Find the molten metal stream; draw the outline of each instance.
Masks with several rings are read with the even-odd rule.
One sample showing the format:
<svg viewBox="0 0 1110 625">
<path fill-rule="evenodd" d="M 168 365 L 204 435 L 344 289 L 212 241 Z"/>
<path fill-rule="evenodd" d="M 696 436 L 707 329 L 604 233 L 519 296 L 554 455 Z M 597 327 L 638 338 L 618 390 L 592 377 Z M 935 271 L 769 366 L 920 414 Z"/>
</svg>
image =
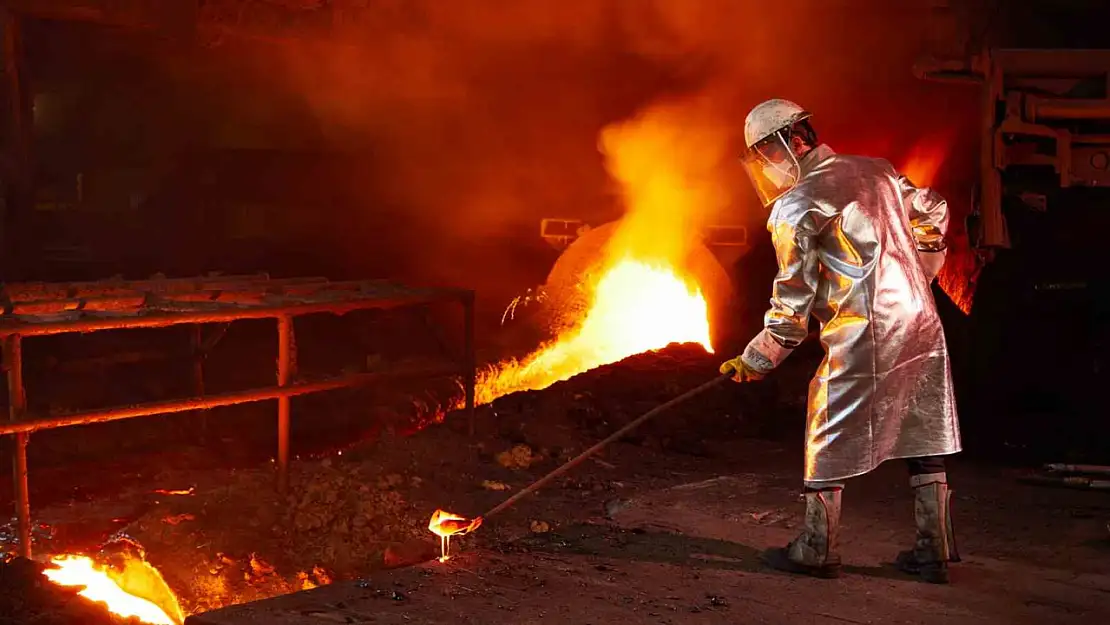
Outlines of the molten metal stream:
<svg viewBox="0 0 1110 625">
<path fill-rule="evenodd" d="M 450 558 L 450 537 L 454 535 L 464 535 L 477 529 L 482 523 L 481 517 L 469 521 L 463 517 L 441 510 L 436 510 L 433 514 L 429 523 L 429 530 L 439 536 L 441 540 L 441 553 L 440 562 L 444 562 Z"/>
</svg>

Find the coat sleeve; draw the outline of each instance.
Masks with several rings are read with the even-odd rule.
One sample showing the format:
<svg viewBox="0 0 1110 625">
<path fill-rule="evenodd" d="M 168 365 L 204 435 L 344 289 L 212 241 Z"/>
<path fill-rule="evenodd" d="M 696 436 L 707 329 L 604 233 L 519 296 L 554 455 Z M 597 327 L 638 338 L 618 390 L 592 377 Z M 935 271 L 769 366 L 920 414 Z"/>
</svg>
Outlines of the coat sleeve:
<svg viewBox="0 0 1110 625">
<path fill-rule="evenodd" d="M 772 287 L 771 307 L 765 317 L 765 327 L 746 347 L 742 356 L 743 361 L 755 371 L 765 374 L 777 367 L 808 335 L 809 316 L 816 296 L 819 274 L 814 232 L 808 225 L 787 219 L 773 218 L 769 225 L 777 257 L 778 271 Z"/>
<path fill-rule="evenodd" d="M 771 306 L 765 318 L 765 328 L 777 342 L 786 347 L 793 348 L 800 344 L 808 334 L 809 319 L 816 294 L 819 278 L 815 233 L 805 217 L 799 220 L 780 220 L 772 223 L 771 230 L 778 263 L 778 272 L 773 284 Z"/>
<path fill-rule="evenodd" d="M 922 252 L 939 252 L 947 247 L 945 242 L 949 221 L 949 212 L 946 200 L 930 188 L 916 186 L 905 176 L 899 176 L 898 183 L 907 215 L 918 250 Z"/>
</svg>

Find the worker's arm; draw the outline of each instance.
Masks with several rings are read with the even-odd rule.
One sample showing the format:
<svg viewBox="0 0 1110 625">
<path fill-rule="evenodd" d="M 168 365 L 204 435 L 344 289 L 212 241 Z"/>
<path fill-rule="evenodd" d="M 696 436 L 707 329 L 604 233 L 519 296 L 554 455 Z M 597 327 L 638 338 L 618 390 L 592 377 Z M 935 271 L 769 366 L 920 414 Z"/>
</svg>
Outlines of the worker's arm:
<svg viewBox="0 0 1110 625">
<path fill-rule="evenodd" d="M 722 365 L 721 372 L 736 371 L 738 381 L 760 378 L 778 366 L 808 335 L 809 318 L 816 294 L 819 277 L 815 232 L 809 215 L 803 213 L 800 218 L 772 217 L 770 228 L 778 262 L 778 272 L 772 287 L 771 307 L 765 317 L 765 327 L 748 345 L 741 356 Z"/>
<path fill-rule="evenodd" d="M 946 237 L 949 219 L 949 212 L 946 200 L 930 188 L 915 186 L 906 176 L 899 176 L 898 182 L 907 214 L 923 269 L 930 282 L 938 275 L 944 263 L 947 251 Z"/>
</svg>

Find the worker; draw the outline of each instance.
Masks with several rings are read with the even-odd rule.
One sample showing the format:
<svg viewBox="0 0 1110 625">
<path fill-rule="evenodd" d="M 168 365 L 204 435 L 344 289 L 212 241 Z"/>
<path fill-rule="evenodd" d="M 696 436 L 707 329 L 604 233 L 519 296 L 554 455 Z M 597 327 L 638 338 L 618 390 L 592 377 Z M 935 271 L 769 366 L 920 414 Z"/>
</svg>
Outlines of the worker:
<svg viewBox="0 0 1110 625">
<path fill-rule="evenodd" d="M 777 99 L 757 105 L 746 118 L 744 165 L 764 206 L 771 207 L 768 224 L 777 256 L 778 270 L 763 328 L 739 356 L 721 365 L 721 372 L 740 382 L 759 381 L 777 366 L 807 337 L 811 316 L 820 323 L 820 339 L 826 355 L 809 386 L 804 476 L 806 510 L 803 532 L 784 548 L 768 550 L 763 557 L 773 569 L 827 578 L 839 575 L 838 534 L 844 480 L 870 472 L 887 459 L 907 459 L 915 498 L 916 542 L 911 550 L 897 554 L 896 567 L 932 583 L 948 582 L 948 563 L 958 561 L 950 519 L 949 495 L 944 457 L 962 450 L 945 337 L 930 288 L 946 257 L 947 202 L 935 192 L 915 185 L 883 159 L 841 155 L 819 142 L 808 112 L 793 102 Z"/>
</svg>

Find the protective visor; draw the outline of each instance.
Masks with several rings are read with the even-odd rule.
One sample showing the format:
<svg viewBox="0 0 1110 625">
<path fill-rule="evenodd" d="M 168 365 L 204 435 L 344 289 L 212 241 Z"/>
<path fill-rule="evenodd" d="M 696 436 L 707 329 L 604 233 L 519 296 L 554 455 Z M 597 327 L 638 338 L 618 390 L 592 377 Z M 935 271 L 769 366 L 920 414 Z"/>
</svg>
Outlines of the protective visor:
<svg viewBox="0 0 1110 625">
<path fill-rule="evenodd" d="M 799 180 L 801 172 L 799 163 L 783 136 L 783 132 L 779 131 L 756 143 L 741 156 L 741 161 L 763 205 L 768 206 L 795 186 Z"/>
</svg>

